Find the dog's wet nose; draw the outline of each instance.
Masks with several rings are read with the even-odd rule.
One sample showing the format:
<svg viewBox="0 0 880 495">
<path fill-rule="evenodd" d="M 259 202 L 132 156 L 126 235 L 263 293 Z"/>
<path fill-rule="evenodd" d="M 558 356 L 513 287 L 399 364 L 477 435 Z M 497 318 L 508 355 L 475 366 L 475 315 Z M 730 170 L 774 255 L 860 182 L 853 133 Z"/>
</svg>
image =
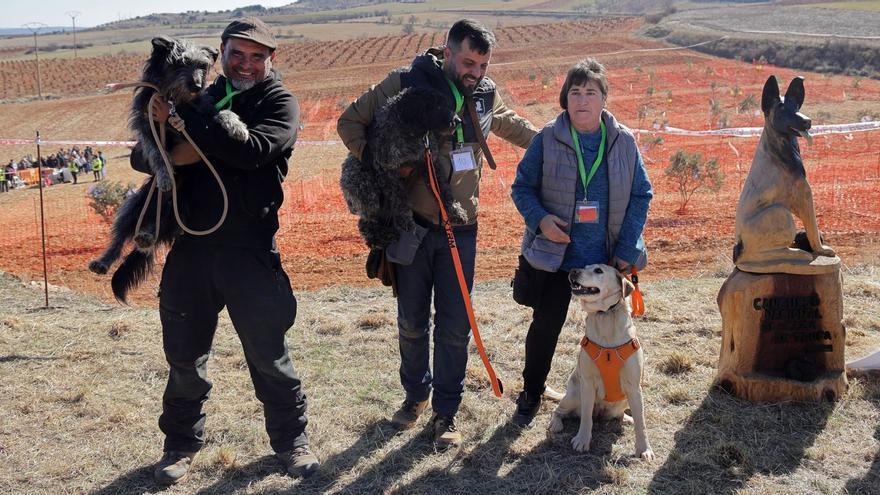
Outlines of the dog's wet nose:
<svg viewBox="0 0 880 495">
<path fill-rule="evenodd" d="M 810 129 L 812 123 L 810 118 L 802 114 L 798 113 L 798 116 L 802 118 L 804 122 L 805 129 Z"/>
</svg>

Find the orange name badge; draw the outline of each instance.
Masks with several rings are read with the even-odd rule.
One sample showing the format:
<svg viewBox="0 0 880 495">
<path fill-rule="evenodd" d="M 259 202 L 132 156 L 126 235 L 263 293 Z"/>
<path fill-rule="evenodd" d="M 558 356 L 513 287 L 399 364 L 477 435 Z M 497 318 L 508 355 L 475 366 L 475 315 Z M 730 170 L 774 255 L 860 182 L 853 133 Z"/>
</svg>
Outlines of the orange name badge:
<svg viewBox="0 0 880 495">
<path fill-rule="evenodd" d="M 576 209 L 576 217 L 577 223 L 598 223 L 599 217 L 599 205 L 597 201 L 583 201 L 578 203 Z"/>
</svg>

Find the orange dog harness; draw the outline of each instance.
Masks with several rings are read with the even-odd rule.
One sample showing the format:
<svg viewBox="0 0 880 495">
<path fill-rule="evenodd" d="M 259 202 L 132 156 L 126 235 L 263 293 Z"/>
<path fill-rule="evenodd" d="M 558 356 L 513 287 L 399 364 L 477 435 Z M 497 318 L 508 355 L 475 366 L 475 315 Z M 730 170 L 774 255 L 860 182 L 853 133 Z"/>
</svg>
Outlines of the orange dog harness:
<svg viewBox="0 0 880 495">
<path fill-rule="evenodd" d="M 605 401 L 612 402 L 622 400 L 626 398 L 620 386 L 620 372 L 626 360 L 641 347 L 637 337 L 615 348 L 608 348 L 600 346 L 584 336 L 580 344 L 588 356 L 594 361 L 600 372 L 605 390 Z"/>
</svg>

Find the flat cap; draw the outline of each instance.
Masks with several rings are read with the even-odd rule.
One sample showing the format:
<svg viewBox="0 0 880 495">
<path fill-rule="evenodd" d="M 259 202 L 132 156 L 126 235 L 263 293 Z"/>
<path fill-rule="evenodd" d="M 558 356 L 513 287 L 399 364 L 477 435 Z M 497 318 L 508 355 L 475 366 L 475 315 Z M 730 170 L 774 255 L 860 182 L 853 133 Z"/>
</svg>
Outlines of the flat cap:
<svg viewBox="0 0 880 495">
<path fill-rule="evenodd" d="M 274 51 L 277 47 L 275 38 L 269 27 L 262 21 L 255 17 L 247 17 L 232 22 L 226 27 L 221 36 L 221 40 L 225 42 L 228 38 L 232 37 L 252 41 L 267 47 Z"/>
</svg>

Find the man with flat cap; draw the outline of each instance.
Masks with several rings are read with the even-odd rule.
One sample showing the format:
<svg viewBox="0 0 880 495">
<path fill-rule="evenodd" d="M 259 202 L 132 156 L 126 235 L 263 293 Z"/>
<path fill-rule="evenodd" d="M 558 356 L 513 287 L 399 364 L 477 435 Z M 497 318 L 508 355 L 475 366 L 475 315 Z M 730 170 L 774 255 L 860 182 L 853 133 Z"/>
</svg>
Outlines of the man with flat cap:
<svg viewBox="0 0 880 495">
<path fill-rule="evenodd" d="M 269 27 L 257 18 L 244 18 L 231 22 L 222 33 L 220 49 L 223 73 L 207 89 L 219 109 L 232 109 L 248 127 L 248 139 L 243 143 L 230 138 L 215 121 L 184 105 L 176 110 L 190 136 L 217 169 L 228 194 L 228 214 L 222 226 L 211 234 L 198 236 L 182 233 L 174 242 L 163 271 L 159 296 L 164 352 L 170 368 L 159 425 L 165 435 L 164 454 L 153 472 L 157 483 L 176 484 L 185 478 L 196 454 L 205 444 L 205 415 L 202 409 L 213 384 L 207 379 L 207 365 L 220 311 L 225 307 L 242 346 L 257 398 L 263 403 L 266 428 L 270 444 L 289 475 L 307 477 L 319 468 L 318 460 L 310 450 L 306 431 L 306 396 L 290 359 L 285 335 L 295 322 L 296 300 L 275 243 L 279 209 L 283 200 L 282 185 L 297 135 L 300 114 L 296 98 L 283 86 L 279 73 L 272 68 L 277 43 Z M 209 229 L 221 216 L 224 200 L 214 178 L 191 146 L 183 143 L 171 151 L 179 182 L 178 198 L 188 226 L 196 230 Z M 135 148 L 130 162 L 136 170 L 149 171 L 139 149 Z M 153 105 L 157 121 L 165 122 L 170 110 L 165 101 Z"/>
</svg>

